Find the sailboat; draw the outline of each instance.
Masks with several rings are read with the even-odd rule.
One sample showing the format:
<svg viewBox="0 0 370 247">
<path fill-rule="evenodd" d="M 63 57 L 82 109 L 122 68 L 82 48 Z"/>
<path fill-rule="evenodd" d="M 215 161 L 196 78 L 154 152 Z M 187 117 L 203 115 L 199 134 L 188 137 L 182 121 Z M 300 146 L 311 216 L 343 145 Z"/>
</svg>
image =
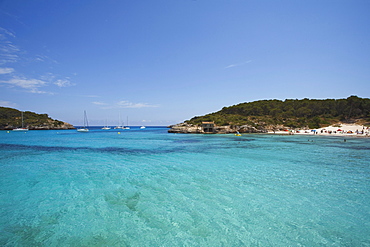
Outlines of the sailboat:
<svg viewBox="0 0 370 247">
<path fill-rule="evenodd" d="M 20 128 L 16 128 L 11 131 L 28 131 L 28 128 L 24 128 L 24 127 L 23 112 L 22 110 L 21 115 L 22 123 L 22 127 Z"/>
<path fill-rule="evenodd" d="M 106 123 L 104 127 L 101 129 L 106 130 L 112 129 L 111 128 L 107 126 L 107 120 Z"/>
<path fill-rule="evenodd" d="M 86 127 L 88 127 L 88 123 L 87 118 L 86 111 L 84 111 L 84 127 L 82 128 L 77 129 L 78 132 L 87 132 L 90 130 Z"/>
<path fill-rule="evenodd" d="M 114 127 L 114 129 L 123 129 L 122 125 L 121 124 L 121 116 L 119 112 L 119 122 L 118 126 Z"/>
<path fill-rule="evenodd" d="M 130 127 L 128 125 L 128 116 L 127 119 L 127 123 L 126 127 L 122 128 L 125 129 L 130 129 Z"/>
</svg>

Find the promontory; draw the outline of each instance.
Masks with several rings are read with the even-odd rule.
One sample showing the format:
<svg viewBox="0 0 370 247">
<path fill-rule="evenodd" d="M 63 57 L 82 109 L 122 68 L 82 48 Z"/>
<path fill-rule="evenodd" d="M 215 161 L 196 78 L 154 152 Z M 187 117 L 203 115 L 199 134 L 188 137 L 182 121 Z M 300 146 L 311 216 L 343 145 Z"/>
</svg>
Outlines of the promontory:
<svg viewBox="0 0 370 247">
<path fill-rule="evenodd" d="M 170 126 L 169 133 L 198 133 L 202 134 L 207 133 L 263 133 L 296 129 L 314 129 L 342 123 L 352 123 L 370 126 L 370 99 L 353 96 L 343 99 L 287 99 L 283 101 L 275 99 L 271 100 L 262 100 L 251 102 L 242 103 L 228 107 L 224 107 L 219 111 L 202 116 L 196 116 L 182 123 Z"/>
<path fill-rule="evenodd" d="M 68 123 L 50 118 L 47 114 L 39 114 L 32 112 L 28 111 L 22 112 L 16 109 L 5 107 L 0 107 L 0 130 L 11 130 L 17 128 L 22 127 L 22 114 L 23 116 L 23 127 L 27 128 L 30 130 L 49 130 L 70 129 L 75 129 L 74 126 Z"/>
</svg>

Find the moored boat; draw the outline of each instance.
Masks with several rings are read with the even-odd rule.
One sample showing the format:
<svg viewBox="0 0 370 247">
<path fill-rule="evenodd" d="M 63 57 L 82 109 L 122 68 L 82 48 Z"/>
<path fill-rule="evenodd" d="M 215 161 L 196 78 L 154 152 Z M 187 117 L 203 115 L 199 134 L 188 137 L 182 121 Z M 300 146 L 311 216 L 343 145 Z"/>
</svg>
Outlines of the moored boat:
<svg viewBox="0 0 370 247">
<path fill-rule="evenodd" d="M 11 131 L 20 131 L 18 132 L 24 131 L 22 132 L 27 131 L 30 129 L 24 127 L 24 125 L 23 112 L 21 112 L 22 126 L 21 128 L 16 128 Z"/>
<path fill-rule="evenodd" d="M 87 118 L 86 111 L 84 111 L 84 127 L 82 128 L 77 129 L 78 132 L 87 132 L 90 130 L 86 127 L 88 127 L 88 122 Z"/>
</svg>

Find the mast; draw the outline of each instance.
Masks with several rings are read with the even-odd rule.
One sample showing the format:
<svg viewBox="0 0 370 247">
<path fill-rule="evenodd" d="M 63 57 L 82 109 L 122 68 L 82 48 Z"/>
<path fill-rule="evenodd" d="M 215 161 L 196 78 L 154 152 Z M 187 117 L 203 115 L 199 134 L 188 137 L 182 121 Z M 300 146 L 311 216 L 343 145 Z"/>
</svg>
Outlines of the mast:
<svg viewBox="0 0 370 247">
<path fill-rule="evenodd" d="M 121 127 L 122 125 L 121 118 L 121 114 L 119 110 L 119 122 L 118 127 Z"/>
<path fill-rule="evenodd" d="M 87 125 L 88 127 L 88 122 L 87 118 L 86 109 L 84 112 L 84 127 L 85 129 Z"/>
<path fill-rule="evenodd" d="M 22 128 L 24 128 L 24 122 L 23 115 L 23 111 L 21 111 L 21 116 L 22 124 Z"/>
</svg>

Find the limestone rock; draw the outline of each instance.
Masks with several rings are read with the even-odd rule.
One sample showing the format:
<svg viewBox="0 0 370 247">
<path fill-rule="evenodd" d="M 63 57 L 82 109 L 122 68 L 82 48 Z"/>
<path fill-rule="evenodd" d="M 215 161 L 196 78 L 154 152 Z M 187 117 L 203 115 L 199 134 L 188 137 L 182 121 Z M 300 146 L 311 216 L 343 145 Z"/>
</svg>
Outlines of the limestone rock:
<svg viewBox="0 0 370 247">
<path fill-rule="evenodd" d="M 247 125 L 239 126 L 234 125 L 220 126 L 215 125 L 213 129 L 214 129 L 213 134 L 221 134 L 238 133 L 236 132 L 243 133 L 266 133 L 267 131 L 266 129 L 262 128 L 258 128 L 258 129 L 252 126 Z M 182 123 L 174 125 L 168 127 L 171 128 L 167 131 L 170 133 L 183 133 L 202 134 L 211 134 L 208 132 L 204 132 L 204 131 L 201 126 L 191 124 L 183 123 Z"/>
</svg>

